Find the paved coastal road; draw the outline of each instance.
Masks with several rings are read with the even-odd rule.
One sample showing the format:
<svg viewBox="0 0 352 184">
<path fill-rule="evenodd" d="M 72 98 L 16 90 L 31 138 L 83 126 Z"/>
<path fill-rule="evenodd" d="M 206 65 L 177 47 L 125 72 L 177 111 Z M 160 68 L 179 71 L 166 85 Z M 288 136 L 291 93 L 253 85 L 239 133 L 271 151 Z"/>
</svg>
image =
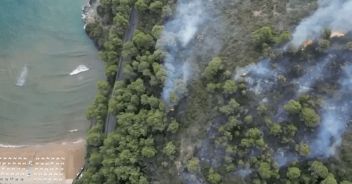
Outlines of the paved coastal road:
<svg viewBox="0 0 352 184">
<path fill-rule="evenodd" d="M 127 31 L 125 32 L 124 37 L 123 39 L 124 43 L 131 40 L 135 31 L 137 27 L 138 19 L 138 14 L 137 10 L 133 7 L 130 14 L 129 21 L 129 25 Z M 104 131 L 106 134 L 110 133 L 115 130 L 116 124 L 116 118 L 114 114 L 110 113 L 108 113 L 105 124 Z M 122 56 L 118 58 L 118 63 L 117 72 L 115 80 L 115 82 L 121 80 L 123 80 L 122 70 L 123 68 L 123 61 L 126 59 Z M 76 181 L 77 179 L 81 177 L 82 171 L 86 169 L 82 169 L 81 171 L 74 180 Z M 112 92 L 109 99 L 111 98 L 113 91 Z"/>
<path fill-rule="evenodd" d="M 127 31 L 126 31 L 123 39 L 124 43 L 129 41 L 131 40 L 136 29 L 137 28 L 138 18 L 137 10 L 136 10 L 134 6 L 131 11 L 130 17 L 129 20 L 129 25 Z M 116 118 L 114 114 L 110 113 L 108 113 L 105 124 L 105 128 L 104 132 L 107 134 L 113 131 L 115 131 L 114 130 L 116 126 Z M 125 59 L 124 57 L 120 56 L 118 60 L 118 64 L 116 77 L 115 82 L 118 81 L 123 80 L 123 63 Z M 113 91 L 110 97 L 110 99 L 113 94 Z"/>
</svg>

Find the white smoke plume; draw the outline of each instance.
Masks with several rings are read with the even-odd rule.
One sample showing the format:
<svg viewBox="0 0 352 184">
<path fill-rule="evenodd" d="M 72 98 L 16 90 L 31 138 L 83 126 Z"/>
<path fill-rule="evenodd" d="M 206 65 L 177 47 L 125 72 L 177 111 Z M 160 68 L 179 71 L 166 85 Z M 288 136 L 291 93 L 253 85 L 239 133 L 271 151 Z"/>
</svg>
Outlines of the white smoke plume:
<svg viewBox="0 0 352 184">
<path fill-rule="evenodd" d="M 321 121 L 316 135 L 310 135 L 314 137 L 308 141 L 311 148 L 310 157 L 329 157 L 335 154 L 342 141 L 342 137 L 352 117 L 352 86 L 352 66 L 345 57 L 350 57 L 339 55 L 343 52 L 327 51 L 330 53 L 322 59 L 317 58 L 316 63 L 312 64 L 308 62 L 300 64 L 303 66 L 303 73 L 297 78 L 290 76 L 290 70 L 294 65 L 280 61 L 274 68 L 269 60 L 262 60 L 255 64 L 251 64 L 245 67 L 236 69 L 235 80 L 245 80 L 250 90 L 259 95 L 258 99 L 264 97 L 271 90 L 275 90 L 275 86 L 278 82 L 277 78 L 281 75 L 289 77 L 289 83 L 295 87 L 287 90 L 293 90 L 291 96 L 283 96 L 283 101 L 297 98 L 303 94 L 309 92 L 315 93 L 310 89 L 320 82 L 326 80 L 331 80 L 335 76 L 339 87 L 334 91 L 332 97 L 325 94 L 318 94 L 323 98 L 324 102 L 320 111 Z M 318 0 L 318 8 L 312 15 L 305 19 L 296 27 L 291 44 L 296 47 L 300 46 L 307 40 L 319 39 L 325 29 L 345 33 L 352 31 L 352 0 Z M 299 156 L 287 150 L 279 150 L 276 151 L 274 159 L 280 167 L 299 159 Z M 333 70 L 337 70 L 331 67 L 342 64 L 338 58 L 344 58 L 348 64 L 345 64 L 341 74 L 335 74 Z M 282 106 L 282 104 L 276 104 L 276 108 Z"/>
<path fill-rule="evenodd" d="M 295 82 L 297 84 L 298 88 L 297 96 L 298 96 L 311 90 L 312 86 L 319 80 L 325 79 L 323 78 L 326 77 L 327 73 L 325 70 L 327 65 L 333 61 L 331 60 L 335 58 L 334 57 L 333 55 L 328 55 L 327 57 L 322 60 L 324 61 L 319 62 L 313 66 L 307 68 L 306 73 Z"/>
<path fill-rule="evenodd" d="M 317 134 L 309 142 L 311 149 L 310 157 L 329 157 L 335 154 L 342 141 L 342 136 L 352 117 L 352 94 L 349 92 L 352 91 L 352 65 L 348 63 L 343 66 L 341 73 L 337 76 L 338 89 L 330 96 L 322 94 L 323 96 L 324 102 L 320 111 L 321 123 L 317 131 Z M 287 71 L 284 67 L 290 67 L 283 61 L 274 67 L 270 62 L 270 60 L 261 60 L 260 62 L 236 69 L 235 80 L 245 80 L 250 90 L 259 96 L 258 98 L 260 99 L 275 89 L 275 85 L 278 83 L 277 79 L 279 75 L 287 75 Z M 288 100 L 297 98 L 304 93 L 309 92 L 318 81 L 325 80 L 331 80 L 330 76 L 334 72 L 328 66 L 331 64 L 340 64 L 337 62 L 342 62 L 341 57 L 346 59 L 347 62 L 349 57 L 348 55 L 339 57 L 340 53 L 332 53 L 325 56 L 322 58 L 317 58 L 317 62 L 312 65 L 307 63 L 304 65 L 305 69 L 301 77 L 298 78 L 291 81 L 294 86 L 292 96 L 284 96 L 283 101 L 287 102 Z M 277 164 L 281 167 L 299 158 L 292 153 L 278 150 L 278 151 L 274 158 Z M 283 104 L 277 104 L 276 107 L 280 108 Z M 279 120 L 278 122 L 283 122 L 286 118 L 284 115 L 284 119 Z M 280 110 L 279 108 L 278 114 L 280 114 Z"/>
<path fill-rule="evenodd" d="M 251 173 L 252 175 L 253 170 L 248 167 L 244 168 L 243 168 L 236 171 L 235 174 L 237 174 L 242 177 L 244 178 L 250 175 Z"/>
<path fill-rule="evenodd" d="M 328 157 L 334 155 L 338 146 L 340 145 L 342 140 L 342 136 L 351 117 L 352 113 L 352 95 L 349 93 L 352 89 L 352 65 L 348 65 L 344 67 L 342 76 L 340 80 L 339 79 L 340 89 L 336 92 L 335 92 L 334 96 L 325 100 L 325 104 L 321 112 L 322 120 L 318 135 L 311 145 L 313 151 L 311 156 L 321 156 Z"/>
<path fill-rule="evenodd" d="M 241 79 L 245 80 L 250 90 L 256 94 L 257 95 L 262 95 L 271 90 L 274 84 L 278 83 L 277 82 L 278 75 L 282 73 L 284 69 L 280 66 L 273 68 L 270 62 L 270 60 L 266 59 L 255 64 L 251 64 L 241 68 L 237 68 L 235 73 L 235 80 L 237 81 Z"/>
<path fill-rule="evenodd" d="M 352 30 L 352 19 L 349 17 L 352 17 L 352 1 L 348 0 L 318 0 L 318 9 L 309 17 L 303 20 L 296 28 L 293 34 L 293 38 L 291 42 L 293 46 L 298 47 L 306 40 L 313 40 L 318 38 L 322 34 L 323 30 L 327 28 L 333 31 L 344 32 L 344 33 L 348 32 Z"/>
<path fill-rule="evenodd" d="M 338 81 L 340 88 L 335 92 L 333 97 L 326 97 L 325 102 L 320 112 L 321 118 L 321 124 L 318 130 L 318 134 L 311 142 L 310 146 L 312 151 L 310 156 L 315 157 L 328 157 L 334 155 L 342 140 L 342 136 L 352 116 L 352 96 L 349 91 L 352 91 L 352 65 L 346 65 L 344 68 L 340 78 Z M 284 74 L 284 70 L 280 70 L 280 67 L 273 68 L 270 64 L 268 60 L 263 60 L 258 63 L 249 65 L 243 68 L 237 69 L 235 79 L 237 80 L 242 78 L 247 82 L 249 89 L 259 95 L 265 95 L 277 82 L 276 78 L 280 74 Z M 319 80 L 324 80 L 325 78 L 331 71 L 326 71 L 326 67 L 329 63 L 334 62 L 335 55 L 330 54 L 314 65 L 306 68 L 304 75 L 293 82 L 297 85 L 296 92 L 295 92 L 297 96 L 292 96 L 292 98 L 297 98 L 308 89 L 309 89 Z M 294 159 L 298 159 L 293 155 L 289 155 L 292 153 L 279 151 L 275 156 L 275 159 L 280 167 L 292 162 Z"/>
<path fill-rule="evenodd" d="M 277 150 L 274 156 L 274 159 L 277 165 L 280 167 L 287 165 L 289 163 L 291 163 L 298 160 L 298 157 L 294 154 L 284 149 L 281 148 Z"/>
<path fill-rule="evenodd" d="M 179 98 L 186 92 L 186 85 L 190 77 L 191 69 L 190 64 L 189 57 L 192 53 L 189 44 L 194 38 L 198 31 L 200 26 L 205 22 L 207 15 L 204 10 L 203 1 L 201 0 L 179 0 L 177 6 L 176 13 L 174 19 L 167 23 L 165 27 L 164 31 L 158 44 L 166 50 L 165 65 L 167 72 L 167 77 L 164 88 L 162 94 L 163 99 L 170 104 L 175 103 L 171 101 L 172 94 Z"/>
</svg>

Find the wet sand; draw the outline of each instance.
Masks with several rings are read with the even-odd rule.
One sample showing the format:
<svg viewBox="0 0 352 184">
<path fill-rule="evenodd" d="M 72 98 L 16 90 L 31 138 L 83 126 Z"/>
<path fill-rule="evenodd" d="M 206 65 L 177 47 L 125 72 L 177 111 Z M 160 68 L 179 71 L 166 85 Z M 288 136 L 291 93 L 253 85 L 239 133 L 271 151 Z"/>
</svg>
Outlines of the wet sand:
<svg viewBox="0 0 352 184">
<path fill-rule="evenodd" d="M 72 183 L 73 180 L 80 171 L 84 164 L 85 148 L 85 140 L 79 140 L 72 142 L 50 143 L 41 145 L 37 145 L 20 147 L 0 147 L 0 183 L 3 184 L 64 184 Z"/>
</svg>

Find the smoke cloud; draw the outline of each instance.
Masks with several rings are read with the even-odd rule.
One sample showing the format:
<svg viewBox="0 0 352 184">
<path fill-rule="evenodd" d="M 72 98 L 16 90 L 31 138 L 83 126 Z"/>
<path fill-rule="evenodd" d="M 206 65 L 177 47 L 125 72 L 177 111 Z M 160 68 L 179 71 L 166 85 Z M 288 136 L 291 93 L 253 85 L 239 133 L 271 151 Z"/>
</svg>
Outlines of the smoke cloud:
<svg viewBox="0 0 352 184">
<path fill-rule="evenodd" d="M 206 19 L 207 15 L 204 9 L 202 0 L 195 0 L 191 1 L 185 0 L 179 0 L 177 6 L 176 13 L 174 19 L 167 23 L 165 27 L 164 31 L 158 44 L 166 50 L 165 65 L 167 72 L 167 77 L 164 88 L 162 94 L 163 99 L 170 104 L 176 103 L 170 98 L 173 96 L 177 98 L 181 98 L 186 92 L 186 86 L 188 81 L 190 77 L 191 70 L 189 58 L 192 54 L 190 43 L 194 38 L 199 28 L 204 22 Z"/>
<path fill-rule="evenodd" d="M 352 64 L 350 63 L 351 53 L 349 52 L 334 50 L 330 50 L 329 53 L 323 54 L 319 57 L 313 58 L 308 62 L 300 62 L 300 65 L 303 69 L 299 76 L 291 75 L 291 71 L 295 64 L 294 62 L 295 58 L 280 58 L 280 61 L 262 60 L 255 64 L 251 64 L 241 68 L 236 68 L 235 80 L 243 80 L 247 83 L 248 89 L 257 95 L 258 104 L 264 98 L 269 100 L 271 104 L 276 111 L 274 118 L 276 122 L 285 122 L 287 118 L 282 106 L 292 99 L 296 99 L 305 94 L 310 94 L 319 96 L 323 101 L 319 113 L 321 117 L 321 121 L 316 134 L 307 134 L 305 138 L 311 148 L 310 157 L 329 157 L 335 154 L 342 141 L 342 137 L 352 117 L 352 96 L 350 92 L 352 89 Z M 279 148 L 276 152 L 274 159 L 280 167 L 300 158 L 291 151 Z M 324 91 L 313 91 L 314 87 L 319 87 L 322 82 L 329 87 L 329 92 Z M 285 89 L 280 89 L 278 77 L 282 76 L 286 78 Z M 275 96 L 275 91 L 281 91 L 282 96 Z"/>
<path fill-rule="evenodd" d="M 298 96 L 311 90 L 312 86 L 319 80 L 323 80 L 327 75 L 326 66 L 331 62 L 334 57 L 333 55 L 329 55 L 323 59 L 323 61 L 317 63 L 313 66 L 307 68 L 306 73 L 296 81 L 298 88 L 298 93 L 297 91 Z"/>
<path fill-rule="evenodd" d="M 246 66 L 242 68 L 238 68 L 236 69 L 235 80 L 239 80 L 241 79 L 245 80 L 250 90 L 256 94 L 257 95 L 262 95 L 271 90 L 273 86 L 277 83 L 277 79 L 279 74 L 283 73 L 284 69 L 280 66 L 276 68 L 273 68 L 270 62 L 271 61 L 267 59 L 259 62 L 255 64 L 251 64 Z"/>
<path fill-rule="evenodd" d="M 309 17 L 303 20 L 296 28 L 293 34 L 293 38 L 291 42 L 295 47 L 299 47 L 304 41 L 317 39 L 322 33 L 324 29 L 328 28 L 334 31 L 343 32 L 348 32 L 352 30 L 352 19 L 349 17 L 352 17 L 352 1 L 346 0 L 318 0 L 318 9 Z"/>
<path fill-rule="evenodd" d="M 276 153 L 275 154 L 274 159 L 278 166 L 281 167 L 287 165 L 287 164 L 298 160 L 298 157 L 294 154 L 293 153 L 288 151 L 284 149 L 278 149 Z"/>
<path fill-rule="evenodd" d="M 340 145 L 342 140 L 342 136 L 351 117 L 352 113 L 352 97 L 350 93 L 352 89 L 352 65 L 348 65 L 343 68 L 343 72 L 339 81 L 340 89 L 335 93 L 333 97 L 327 98 L 321 112 L 322 120 L 318 135 L 311 145 L 313 151 L 311 156 L 321 156 L 328 157 L 334 155 L 338 146 Z"/>
</svg>

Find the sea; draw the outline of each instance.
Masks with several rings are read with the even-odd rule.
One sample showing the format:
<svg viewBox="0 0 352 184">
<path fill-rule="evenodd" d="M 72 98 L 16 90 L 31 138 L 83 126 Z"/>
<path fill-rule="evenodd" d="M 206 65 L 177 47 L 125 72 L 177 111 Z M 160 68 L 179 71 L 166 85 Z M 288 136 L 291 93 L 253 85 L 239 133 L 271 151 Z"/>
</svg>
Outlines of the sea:
<svg viewBox="0 0 352 184">
<path fill-rule="evenodd" d="M 71 139 L 76 139 L 84 136 L 90 124 L 86 119 L 85 115 L 88 107 L 94 100 L 96 92 L 96 81 L 104 79 L 104 65 L 99 59 L 97 51 L 92 42 L 87 36 L 83 28 L 84 24 L 81 18 L 82 6 L 86 4 L 86 0 L 0 0 L 0 145 L 23 145 L 43 143 Z M 74 70 L 83 67 L 86 71 L 80 73 Z"/>
</svg>

